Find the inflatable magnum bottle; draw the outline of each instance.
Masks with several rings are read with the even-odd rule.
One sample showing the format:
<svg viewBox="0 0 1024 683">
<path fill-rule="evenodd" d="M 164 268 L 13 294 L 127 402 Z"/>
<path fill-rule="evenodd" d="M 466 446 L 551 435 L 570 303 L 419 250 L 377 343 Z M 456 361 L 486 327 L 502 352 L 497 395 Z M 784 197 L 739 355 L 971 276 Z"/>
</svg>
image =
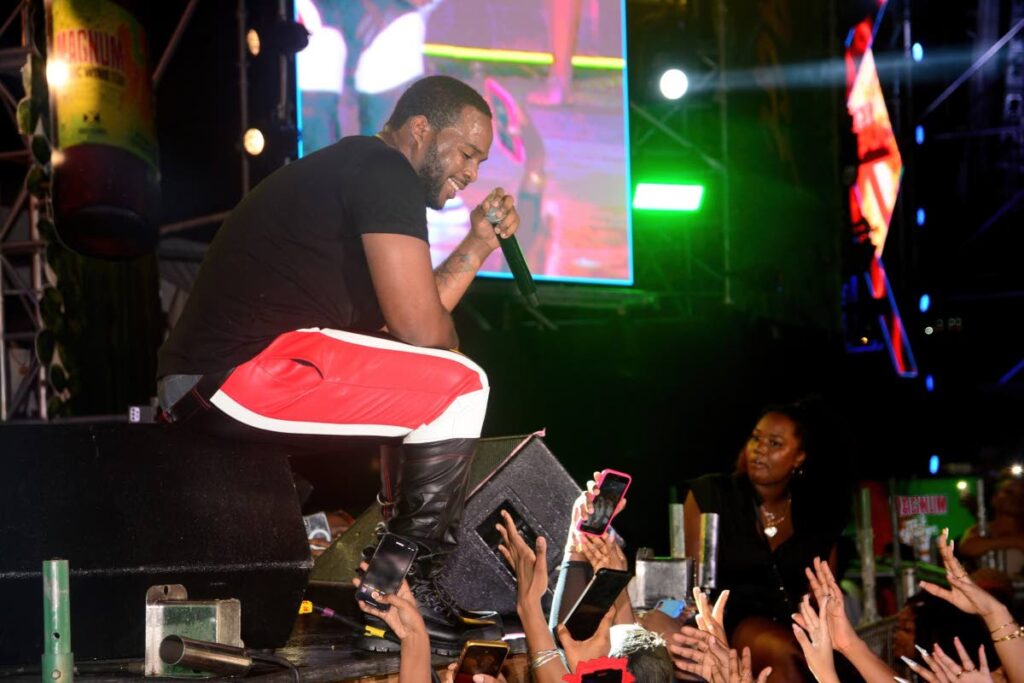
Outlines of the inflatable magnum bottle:
<svg viewBox="0 0 1024 683">
<path fill-rule="evenodd" d="M 122 4 L 108 0 L 47 0 L 49 45 L 47 68 L 55 144 L 53 159 L 53 196 L 56 229 L 67 246 L 87 256 L 114 259 L 134 258 L 155 248 L 158 237 L 156 213 L 159 196 L 159 175 L 147 41 L 141 25 Z"/>
</svg>

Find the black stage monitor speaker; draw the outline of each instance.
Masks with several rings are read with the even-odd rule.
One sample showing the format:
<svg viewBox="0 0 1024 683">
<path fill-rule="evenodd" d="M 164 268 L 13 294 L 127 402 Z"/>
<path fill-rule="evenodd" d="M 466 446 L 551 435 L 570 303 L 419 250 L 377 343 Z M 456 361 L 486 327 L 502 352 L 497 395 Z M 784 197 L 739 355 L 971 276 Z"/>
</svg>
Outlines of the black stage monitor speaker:
<svg viewBox="0 0 1024 683">
<path fill-rule="evenodd" d="M 69 561 L 72 649 L 77 659 L 140 658 L 144 653 L 146 589 L 151 585 L 181 583 L 192 599 L 237 598 L 241 601 L 242 637 L 247 647 L 263 648 L 284 645 L 291 631 L 312 564 L 287 457 L 279 448 L 206 439 L 179 427 L 106 422 L 86 424 L 29 424 L 0 426 L 0 546 L 0 664 L 36 663 L 42 652 L 42 561 L 60 557 Z"/>
<path fill-rule="evenodd" d="M 515 519 L 520 530 L 531 544 L 539 534 L 548 539 L 549 595 L 555 584 L 556 572 L 567 537 L 572 504 L 582 491 L 538 435 L 484 439 L 479 442 L 470 475 L 470 488 L 459 538 L 459 546 L 445 575 L 446 584 L 461 606 L 467 609 L 492 609 L 504 614 L 515 614 L 515 581 L 513 573 L 496 550 L 500 537 L 494 527 L 502 509 L 508 509 Z M 349 581 L 358 562 L 361 548 L 374 542 L 374 529 L 380 518 L 378 505 L 372 505 L 317 561 L 311 578 L 318 582 L 333 582 L 341 588 Z"/>
</svg>

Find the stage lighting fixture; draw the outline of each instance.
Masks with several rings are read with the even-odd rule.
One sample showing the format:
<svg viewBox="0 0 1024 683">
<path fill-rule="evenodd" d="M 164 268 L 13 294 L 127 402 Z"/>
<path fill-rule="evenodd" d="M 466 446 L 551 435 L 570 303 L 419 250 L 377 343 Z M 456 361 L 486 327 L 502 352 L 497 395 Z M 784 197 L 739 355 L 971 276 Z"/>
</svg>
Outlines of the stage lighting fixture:
<svg viewBox="0 0 1024 683">
<path fill-rule="evenodd" d="M 915 42 L 912 46 L 912 57 L 914 61 L 919 63 L 923 60 L 924 54 L 923 47 L 920 42 Z"/>
<path fill-rule="evenodd" d="M 673 100 L 679 99 L 685 95 L 689 87 L 689 80 L 686 74 L 683 70 L 676 68 L 671 68 L 664 71 L 659 80 L 659 88 L 661 93 L 666 99 Z"/>
<path fill-rule="evenodd" d="M 962 492 L 967 491 L 968 485 L 967 481 L 963 480 L 959 480 L 956 485 L 957 489 Z"/>
<path fill-rule="evenodd" d="M 916 221 L 918 226 L 924 226 L 926 221 L 926 214 L 924 208 L 918 208 L 916 212 Z"/>
<path fill-rule="evenodd" d="M 249 29 L 246 34 L 246 42 L 249 52 L 254 58 L 260 54 L 261 47 L 260 34 L 254 29 Z"/>
<path fill-rule="evenodd" d="M 933 392 L 935 387 L 935 383 L 933 375 L 929 374 L 925 378 L 925 387 L 928 392 Z"/>
<path fill-rule="evenodd" d="M 46 76 L 48 84 L 54 89 L 59 90 L 66 86 L 70 79 L 70 68 L 68 64 L 65 60 L 58 58 L 51 58 L 46 63 Z"/>
<path fill-rule="evenodd" d="M 920 145 L 924 143 L 925 139 L 925 128 L 921 125 L 917 125 L 915 128 L 915 140 L 916 144 Z"/>
<path fill-rule="evenodd" d="M 1010 472 L 1012 476 L 1020 478 L 1020 477 L 1024 476 L 1024 464 L 1016 463 L 1010 466 Z"/>
<path fill-rule="evenodd" d="M 938 455 L 932 454 L 929 459 L 929 474 L 934 475 L 938 473 L 940 465 L 940 460 Z"/>
<path fill-rule="evenodd" d="M 926 326 L 924 329 L 924 333 L 929 336 L 933 334 L 934 330 L 932 326 Z"/>
<path fill-rule="evenodd" d="M 921 313 L 925 313 L 929 310 L 930 306 L 930 295 L 926 293 L 922 294 L 919 300 L 919 309 Z"/>
<path fill-rule="evenodd" d="M 700 209 L 704 191 L 704 186 L 693 184 L 674 184 L 638 183 L 636 187 L 632 207 L 641 210 L 694 212 Z"/>
<path fill-rule="evenodd" d="M 251 128 L 246 130 L 243 136 L 243 147 L 246 152 L 252 156 L 258 156 L 263 152 L 266 144 L 265 138 L 261 130 L 257 128 Z"/>
</svg>

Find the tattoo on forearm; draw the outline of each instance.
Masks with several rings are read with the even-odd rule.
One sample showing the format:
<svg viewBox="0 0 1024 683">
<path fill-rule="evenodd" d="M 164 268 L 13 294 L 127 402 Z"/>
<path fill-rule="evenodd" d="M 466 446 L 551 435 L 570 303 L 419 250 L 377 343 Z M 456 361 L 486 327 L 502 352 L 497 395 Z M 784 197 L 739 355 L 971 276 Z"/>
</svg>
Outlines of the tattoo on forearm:
<svg viewBox="0 0 1024 683">
<path fill-rule="evenodd" d="M 455 285 L 462 274 L 468 273 L 475 274 L 476 270 L 471 255 L 464 251 L 456 250 L 435 270 L 435 279 L 439 288 L 446 288 Z"/>
</svg>

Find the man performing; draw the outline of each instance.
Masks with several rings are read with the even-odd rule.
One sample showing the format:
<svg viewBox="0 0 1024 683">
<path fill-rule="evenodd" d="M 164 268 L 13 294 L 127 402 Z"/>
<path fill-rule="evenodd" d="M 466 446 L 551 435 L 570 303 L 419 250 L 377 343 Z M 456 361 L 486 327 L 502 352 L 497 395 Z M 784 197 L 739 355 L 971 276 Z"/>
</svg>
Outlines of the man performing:
<svg viewBox="0 0 1024 683">
<path fill-rule="evenodd" d="M 442 265 L 432 272 L 426 222 L 426 206 L 438 209 L 475 179 L 492 143 L 491 111 L 478 93 L 458 80 L 436 75 L 417 81 L 402 95 L 382 132 L 373 137 L 351 136 L 278 170 L 252 190 L 231 213 L 211 244 L 182 316 L 159 352 L 159 398 L 167 419 L 234 439 L 293 441 L 301 435 L 378 438 L 400 443 L 396 468 L 382 462 L 382 508 L 387 530 L 416 542 L 420 550 L 410 580 L 436 649 L 458 651 L 467 635 L 481 638 L 481 626 L 494 638 L 494 623 L 468 618 L 436 581 L 455 544 L 464 505 L 469 467 L 485 413 L 489 385 L 482 369 L 456 351 L 459 341 L 450 315 L 486 258 L 520 225 L 513 198 L 497 187 L 471 213 L 472 230 Z M 363 646 L 384 650 L 386 641 L 379 638 Z M 484 217 L 490 210 L 501 219 L 495 226 Z"/>
</svg>

